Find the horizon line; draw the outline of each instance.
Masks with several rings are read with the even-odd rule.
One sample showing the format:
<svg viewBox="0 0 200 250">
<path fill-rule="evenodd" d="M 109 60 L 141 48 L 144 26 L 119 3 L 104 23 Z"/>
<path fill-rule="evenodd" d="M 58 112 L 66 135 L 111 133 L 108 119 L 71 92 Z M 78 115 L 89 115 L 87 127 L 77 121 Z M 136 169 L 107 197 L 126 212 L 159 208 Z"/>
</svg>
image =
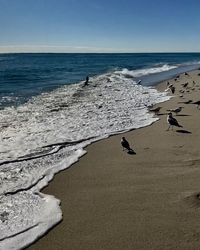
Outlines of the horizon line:
<svg viewBox="0 0 200 250">
<path fill-rule="evenodd" d="M 145 54 L 152 53 L 184 53 L 200 53 L 200 51 L 149 51 L 131 52 L 58 52 L 54 52 L 48 51 L 50 52 L 44 51 L 46 52 L 38 51 L 24 51 L 18 52 L 20 51 L 12 52 L 1 52 L 0 50 L 0 54 L 136 54 L 147 53 Z"/>
<path fill-rule="evenodd" d="M 165 48 L 162 52 L 162 49 L 142 48 L 139 49 L 127 47 L 123 48 L 100 47 L 91 46 L 87 46 L 81 45 L 83 46 L 73 45 L 75 46 L 69 45 L 49 45 L 41 44 L 35 45 L 31 44 L 11 45 L 12 44 L 5 45 L 1 44 L 3 45 L 0 45 L 0 54 L 6 54 L 13 53 L 11 54 L 24 53 L 49 53 L 47 54 L 64 53 L 69 54 L 82 53 L 86 54 L 87 53 L 98 54 L 102 53 L 109 54 L 120 54 L 124 53 L 128 54 L 133 53 L 200 53 L 200 50 L 197 48 L 194 49 L 189 51 L 189 50 L 185 48 L 180 49 L 174 48 L 174 50 L 169 48 Z"/>
</svg>

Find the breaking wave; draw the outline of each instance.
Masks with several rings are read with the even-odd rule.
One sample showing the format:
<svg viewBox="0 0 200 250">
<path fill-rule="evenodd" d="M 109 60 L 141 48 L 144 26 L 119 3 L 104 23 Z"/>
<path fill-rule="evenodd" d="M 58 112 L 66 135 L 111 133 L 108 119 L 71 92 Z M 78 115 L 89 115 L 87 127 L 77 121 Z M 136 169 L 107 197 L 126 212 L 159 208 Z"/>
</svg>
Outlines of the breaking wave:
<svg viewBox="0 0 200 250">
<path fill-rule="evenodd" d="M 17 107 L 7 107 L 0 111 L 1 120 L 0 121 L 1 140 L 0 157 L 0 200 L 1 204 L 0 211 L 0 249 L 18 249 L 26 246 L 37 239 L 40 235 L 44 234 L 47 230 L 60 221 L 62 217 L 62 213 L 59 206 L 59 201 L 54 197 L 40 193 L 40 189 L 47 185 L 55 173 L 68 167 L 79 159 L 85 152 L 84 147 L 97 140 L 108 137 L 110 135 L 146 126 L 157 120 L 149 113 L 147 107 L 169 99 L 166 93 L 162 93 L 153 88 L 138 85 L 132 77 L 139 76 L 142 74 L 150 74 L 170 69 L 170 66 L 165 65 L 161 67 L 151 69 L 131 71 L 126 69 L 105 74 L 91 78 L 88 86 L 84 86 L 83 81 L 77 84 L 67 85 L 48 93 L 44 93 L 31 99 L 26 103 Z M 130 79 L 127 74 L 132 76 Z"/>
</svg>

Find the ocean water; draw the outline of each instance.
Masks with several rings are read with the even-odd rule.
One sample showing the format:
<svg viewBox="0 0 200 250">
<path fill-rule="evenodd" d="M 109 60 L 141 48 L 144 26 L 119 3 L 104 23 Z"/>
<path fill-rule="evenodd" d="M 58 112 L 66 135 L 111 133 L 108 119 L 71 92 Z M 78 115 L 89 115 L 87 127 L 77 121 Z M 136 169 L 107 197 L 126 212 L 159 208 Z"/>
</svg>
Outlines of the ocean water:
<svg viewBox="0 0 200 250">
<path fill-rule="evenodd" d="M 170 99 L 169 92 L 159 93 L 153 86 L 160 81 L 189 70 L 200 68 L 200 54 L 196 53 L 173 54 L 0 54 L 0 61 L 0 187 L 0 249 L 19 249 L 34 241 L 62 219 L 62 212 L 59 206 L 59 200 L 52 196 L 42 194 L 40 190 L 52 179 L 55 173 L 68 167 L 79 159 L 85 152 L 84 147 L 95 141 L 105 138 L 112 134 L 116 134 L 148 125 L 157 120 L 148 110 L 148 106 Z M 89 75 L 89 84 L 84 87 L 84 78 Z"/>
</svg>

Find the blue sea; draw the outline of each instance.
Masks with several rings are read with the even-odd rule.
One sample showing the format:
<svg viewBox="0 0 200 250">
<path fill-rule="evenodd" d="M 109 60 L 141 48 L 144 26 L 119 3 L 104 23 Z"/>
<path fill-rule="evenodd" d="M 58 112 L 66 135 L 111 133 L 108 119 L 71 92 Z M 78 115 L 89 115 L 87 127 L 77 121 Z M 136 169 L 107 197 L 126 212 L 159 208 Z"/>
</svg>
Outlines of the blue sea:
<svg viewBox="0 0 200 250">
<path fill-rule="evenodd" d="M 130 71 L 145 69 L 158 68 L 164 65 L 173 66 L 177 66 L 177 69 L 173 71 L 165 70 L 165 74 L 155 75 L 148 78 L 143 81 L 144 84 L 152 85 L 164 79 L 176 74 L 179 70 L 181 72 L 193 69 L 200 61 L 200 53 L 148 53 L 126 54 L 51 54 L 37 54 L 32 53 L 28 54 L 0 54 L 0 107 L 11 105 L 18 105 L 28 100 L 33 96 L 53 90 L 63 85 L 77 83 L 85 79 L 86 75 L 95 76 L 118 70 L 126 69 Z"/>
<path fill-rule="evenodd" d="M 159 119 L 152 114 L 148 112 L 148 107 L 170 99 L 169 91 L 160 92 L 155 88 L 155 84 L 184 72 L 200 68 L 200 53 L 143 53 L 139 54 L 0 54 L 0 203 L 0 249 L 19 249 L 28 245 L 36 240 L 62 219 L 62 213 L 59 200 L 55 197 L 39 192 L 53 178 L 54 174 L 70 166 L 86 153 L 85 148 L 89 144 L 112 135 L 147 126 Z M 85 84 L 86 76 L 89 76 L 89 83 Z"/>
</svg>

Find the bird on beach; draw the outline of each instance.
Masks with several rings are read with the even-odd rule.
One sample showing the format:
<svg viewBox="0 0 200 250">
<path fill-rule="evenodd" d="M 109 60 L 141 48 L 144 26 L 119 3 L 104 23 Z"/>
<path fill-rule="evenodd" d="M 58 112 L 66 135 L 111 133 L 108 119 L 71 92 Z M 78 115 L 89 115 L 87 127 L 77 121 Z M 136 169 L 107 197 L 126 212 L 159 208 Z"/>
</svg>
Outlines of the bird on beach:
<svg viewBox="0 0 200 250">
<path fill-rule="evenodd" d="M 169 86 L 170 91 L 171 89 L 172 94 L 176 93 L 175 92 L 175 88 L 172 84 L 170 85 Z"/>
<path fill-rule="evenodd" d="M 189 83 L 187 82 L 180 85 L 182 85 L 185 89 L 187 87 Z"/>
<path fill-rule="evenodd" d="M 131 154 L 133 155 L 134 154 L 135 156 L 136 153 L 130 146 L 128 141 L 127 141 L 125 137 L 122 137 L 121 140 L 121 144 L 123 148 L 123 152 L 125 148 L 127 150 L 129 151 L 126 153 Z"/>
<path fill-rule="evenodd" d="M 148 111 L 155 112 L 153 113 L 158 114 L 161 108 L 162 107 L 156 107 L 158 108 L 151 109 Z"/>
<path fill-rule="evenodd" d="M 181 110 L 185 107 L 180 107 L 182 106 L 179 107 L 175 109 L 168 110 L 168 111 L 173 112 L 177 115 L 180 111 L 181 113 Z"/>
<path fill-rule="evenodd" d="M 192 100 L 187 100 L 189 101 L 178 102 L 181 103 L 188 104 L 192 103 Z"/>
<path fill-rule="evenodd" d="M 124 149 L 131 150 L 129 143 L 124 136 L 123 138 L 122 136 L 121 140 L 121 144 L 123 148 L 124 151 Z"/>
<path fill-rule="evenodd" d="M 170 112 L 167 117 L 167 121 L 169 125 L 168 130 L 167 128 L 167 132 L 170 128 L 171 126 L 173 131 L 173 126 L 180 127 L 182 127 L 174 117 L 173 117 L 171 112 Z"/>
</svg>

